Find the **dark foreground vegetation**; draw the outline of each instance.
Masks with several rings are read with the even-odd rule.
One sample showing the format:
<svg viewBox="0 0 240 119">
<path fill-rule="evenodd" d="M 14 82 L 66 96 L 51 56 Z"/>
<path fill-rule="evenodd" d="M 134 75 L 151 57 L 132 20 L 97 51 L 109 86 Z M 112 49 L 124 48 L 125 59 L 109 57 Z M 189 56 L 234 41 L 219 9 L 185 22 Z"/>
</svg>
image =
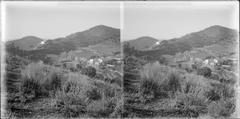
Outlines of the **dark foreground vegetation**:
<svg viewBox="0 0 240 119">
<path fill-rule="evenodd" d="M 62 66 L 57 66 L 45 64 L 42 62 L 31 62 L 23 59 L 17 56 L 7 56 L 7 71 L 6 75 L 7 91 L 7 104 L 5 117 L 10 118 L 68 118 L 107 117 L 120 117 L 122 109 L 122 81 L 121 74 L 117 68 L 122 66 L 116 63 L 114 68 L 108 68 L 109 63 L 114 63 L 110 60 L 100 63 L 98 68 L 91 66 L 85 62 L 78 63 L 78 67 Z"/>
<path fill-rule="evenodd" d="M 222 65 L 228 61 L 219 61 L 214 68 L 209 67 L 206 65 L 199 65 L 195 64 L 190 66 L 180 65 L 176 65 L 172 66 L 167 62 L 168 61 L 158 57 L 153 60 L 148 60 L 144 57 L 138 57 L 139 51 L 126 45 L 124 52 L 125 55 L 124 60 L 124 110 L 123 117 L 137 117 L 146 118 L 153 117 L 157 118 L 162 117 L 178 117 L 207 118 L 225 118 L 230 117 L 235 111 L 236 106 L 235 85 L 237 79 L 236 76 L 231 69 L 225 69 Z"/>
</svg>

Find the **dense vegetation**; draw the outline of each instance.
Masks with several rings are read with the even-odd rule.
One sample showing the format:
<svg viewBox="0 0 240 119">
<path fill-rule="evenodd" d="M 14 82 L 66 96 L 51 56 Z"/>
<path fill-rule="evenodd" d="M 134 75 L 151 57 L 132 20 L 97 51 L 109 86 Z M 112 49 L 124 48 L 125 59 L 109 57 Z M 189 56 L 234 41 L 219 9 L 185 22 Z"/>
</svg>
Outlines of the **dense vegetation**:
<svg viewBox="0 0 240 119">
<path fill-rule="evenodd" d="M 229 60 L 220 59 L 218 63 L 214 68 L 206 67 L 208 66 L 193 64 L 195 65 L 178 65 L 173 67 L 168 64 L 167 60 L 162 60 L 155 57 L 155 59 L 148 59 L 145 57 L 139 56 L 140 52 L 126 44 L 124 48 L 125 55 L 124 60 L 124 104 L 124 108 L 125 110 L 123 114 L 124 117 L 186 117 L 203 117 L 209 115 L 205 118 L 224 118 L 229 117 L 235 112 L 236 104 L 236 99 L 234 87 L 237 79 L 233 69 L 225 69 L 222 64 L 225 63 Z M 231 68 L 234 65 L 230 63 Z"/>
<path fill-rule="evenodd" d="M 93 67 L 88 64 L 83 62 L 79 63 L 78 67 L 66 68 L 68 67 L 57 67 L 53 65 L 45 64 L 42 62 L 35 62 L 25 61 L 24 59 L 17 56 L 8 56 L 7 70 L 14 71 L 18 74 L 14 78 L 10 73 L 12 72 L 7 73 L 6 78 L 8 90 L 7 101 L 7 117 L 12 118 L 36 118 L 39 116 L 44 118 L 50 115 L 55 118 L 60 117 L 120 117 L 122 108 L 122 81 L 121 74 L 115 69 L 107 68 L 107 64 L 111 62 L 113 64 L 111 61 L 107 61 L 100 64 L 99 68 Z M 18 69 L 16 71 L 13 69 Z"/>
<path fill-rule="evenodd" d="M 119 48 L 120 43 L 119 40 L 120 34 L 119 30 L 110 29 L 104 26 L 99 26 L 83 32 L 79 32 L 66 37 L 47 41 L 45 45 L 33 50 L 23 50 L 10 44 L 7 47 L 5 83 L 6 81 L 7 95 L 6 118 L 111 118 L 129 118 L 133 117 L 140 118 L 179 117 L 188 118 L 192 117 L 215 118 L 227 118 L 232 116 L 236 108 L 236 103 L 235 88 L 237 80 L 235 69 L 237 65 L 235 60 L 228 58 L 235 55 L 235 51 L 232 50 L 234 42 L 232 32 L 223 33 L 230 29 L 225 29 L 221 30 L 220 34 L 214 34 L 214 30 L 223 28 L 215 26 L 204 31 L 194 33 L 181 38 L 164 41 L 154 47 L 149 46 L 144 50 L 133 47 L 128 43 L 124 43 L 123 48 L 123 57 Z M 204 35 L 212 33 L 217 37 L 211 37 L 213 41 Z M 76 49 L 76 45 L 80 45 L 88 46 Z M 83 45 L 78 41 L 82 37 Z M 87 35 L 89 38 L 84 39 Z M 210 43 L 211 45 L 205 46 Z"/>
</svg>

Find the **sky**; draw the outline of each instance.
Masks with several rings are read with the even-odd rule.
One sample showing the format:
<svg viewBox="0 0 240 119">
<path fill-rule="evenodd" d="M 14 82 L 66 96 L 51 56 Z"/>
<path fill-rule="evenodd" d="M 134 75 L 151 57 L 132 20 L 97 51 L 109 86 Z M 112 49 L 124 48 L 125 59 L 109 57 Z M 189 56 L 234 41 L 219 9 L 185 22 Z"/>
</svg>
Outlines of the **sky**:
<svg viewBox="0 0 240 119">
<path fill-rule="evenodd" d="M 166 2 L 168 1 L 160 2 L 155 1 L 151 2 L 122 2 L 123 4 L 119 2 L 86 2 L 88 1 L 80 2 L 38 2 L 34 1 L 30 2 L 22 2 L 4 2 L 4 9 L 5 7 L 3 24 L 4 32 L 4 39 L 9 40 L 18 39 L 27 36 L 36 36 L 45 39 L 53 39 L 66 36 L 73 33 L 83 31 L 100 24 L 118 28 L 122 28 L 121 33 L 121 41 L 129 40 L 144 36 L 150 36 L 159 39 L 169 39 L 183 36 L 183 35 L 201 30 L 213 25 L 219 25 L 239 30 L 239 7 L 236 1 L 226 2 L 185 2 Z"/>
<path fill-rule="evenodd" d="M 9 2 L 5 4 L 5 39 L 10 40 L 21 38 L 27 36 L 36 36 L 45 39 L 52 39 L 65 36 L 73 33 L 83 31 L 88 29 L 97 25 L 105 25 L 116 28 L 120 28 L 120 8 L 119 3 L 114 3 L 100 2 L 102 3 L 94 2 L 51 2 L 24 2 Z"/>
<path fill-rule="evenodd" d="M 227 3 L 221 2 L 210 2 L 208 1 L 204 3 L 202 2 L 195 3 L 187 2 L 165 2 L 157 3 L 159 2 L 143 3 L 128 3 L 124 4 L 124 26 L 122 32 L 122 40 L 130 40 L 135 39 L 139 37 L 146 36 L 150 36 L 159 39 L 168 39 L 180 37 L 186 34 L 197 31 L 202 30 L 210 26 L 215 25 L 219 25 L 235 29 L 239 31 L 239 13 L 238 9 L 239 9 L 237 2 L 232 1 Z"/>
</svg>

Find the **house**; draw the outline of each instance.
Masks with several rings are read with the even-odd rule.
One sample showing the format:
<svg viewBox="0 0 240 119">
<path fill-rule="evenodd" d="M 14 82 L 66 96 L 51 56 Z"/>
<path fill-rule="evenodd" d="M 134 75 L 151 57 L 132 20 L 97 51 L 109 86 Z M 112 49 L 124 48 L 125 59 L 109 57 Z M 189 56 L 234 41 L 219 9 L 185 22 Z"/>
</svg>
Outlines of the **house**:
<svg viewBox="0 0 240 119">
<path fill-rule="evenodd" d="M 217 59 L 213 57 L 209 57 L 205 59 L 202 64 L 203 64 L 204 67 L 208 67 L 212 69 L 219 63 L 218 59 Z"/>
<path fill-rule="evenodd" d="M 103 59 L 100 57 L 98 58 L 94 58 L 90 59 L 87 61 L 87 65 L 92 66 L 96 68 L 102 63 L 103 63 Z"/>
</svg>

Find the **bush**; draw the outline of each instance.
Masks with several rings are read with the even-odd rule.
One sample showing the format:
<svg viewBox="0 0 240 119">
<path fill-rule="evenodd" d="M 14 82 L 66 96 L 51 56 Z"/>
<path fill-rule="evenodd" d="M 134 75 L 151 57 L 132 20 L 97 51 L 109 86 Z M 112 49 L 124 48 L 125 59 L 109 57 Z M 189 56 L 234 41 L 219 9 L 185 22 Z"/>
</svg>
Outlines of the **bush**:
<svg viewBox="0 0 240 119">
<path fill-rule="evenodd" d="M 155 64 L 146 64 L 141 71 L 141 80 L 139 86 L 139 90 L 144 99 L 149 100 L 156 98 L 158 94 L 162 93 L 166 94 L 165 93 L 162 86 L 164 84 L 164 80 L 165 80 L 167 76 L 166 75 L 167 70 L 166 72 L 167 67 L 163 66 L 158 63 L 153 63 Z M 165 73 L 164 71 L 165 69 Z"/>
<path fill-rule="evenodd" d="M 93 85 L 99 90 L 97 91 L 101 93 L 101 97 L 104 98 L 109 98 L 118 97 L 120 96 L 122 92 L 122 88 L 119 86 L 115 84 L 110 84 L 103 81 L 98 80 L 94 80 L 93 83 Z"/>
<path fill-rule="evenodd" d="M 97 98 L 94 98 L 94 100 L 90 102 L 88 106 L 87 107 L 87 112 L 91 115 L 95 117 L 110 117 L 108 116 L 114 117 L 119 116 L 119 110 L 116 106 L 118 105 L 118 99 L 121 99 L 122 89 L 119 85 L 110 84 L 100 80 L 94 80 L 92 84 L 96 87 L 92 89 L 94 90 L 88 90 L 92 93 L 88 93 L 95 97 L 97 96 Z M 96 93 L 98 94 L 93 94 Z"/>
<path fill-rule="evenodd" d="M 206 67 L 204 67 L 197 70 L 197 72 L 198 75 L 201 75 L 205 77 L 210 77 L 212 72 L 210 68 Z"/>
<path fill-rule="evenodd" d="M 83 74 L 88 76 L 92 78 L 96 76 L 96 69 L 94 67 L 90 66 L 89 66 L 85 68 L 84 68 L 82 72 Z"/>
<path fill-rule="evenodd" d="M 139 90 L 141 94 L 145 99 L 150 100 L 158 97 L 159 98 L 165 98 L 169 96 L 169 94 L 171 94 L 170 97 L 171 96 L 181 89 L 181 83 L 180 85 L 181 78 L 179 74 L 175 71 L 175 69 L 165 66 L 158 64 L 160 63 L 155 63 L 153 64 L 148 64 L 144 66 L 142 71 L 141 72 L 141 81 L 139 85 Z"/>
<path fill-rule="evenodd" d="M 145 64 L 140 71 L 140 80 L 137 84 L 138 88 L 138 92 L 128 92 L 125 98 L 125 105 L 127 105 L 128 110 L 134 110 L 133 108 L 139 104 L 140 107 L 145 106 L 149 109 L 153 109 L 154 111 L 159 109 L 163 111 L 162 115 L 158 113 L 160 115 L 166 116 L 170 116 L 168 115 L 180 117 L 178 116 L 189 117 L 197 117 L 200 115 L 204 115 L 208 113 L 214 117 L 225 116 L 230 116 L 230 114 L 234 112 L 235 107 L 233 99 L 235 95 L 234 94 L 234 90 L 231 83 L 222 83 L 216 80 L 211 80 L 207 79 L 211 76 L 211 69 L 205 67 L 198 70 L 198 75 L 181 70 L 158 64 L 160 63 Z M 138 112 L 126 112 L 128 113 L 133 113 L 139 115 L 143 115 L 141 110 Z M 152 102 L 149 104 L 142 104 L 142 103 Z M 169 105 L 165 104 L 167 99 Z"/>
<path fill-rule="evenodd" d="M 21 96 L 19 97 L 21 102 L 26 102 L 28 100 L 32 100 L 32 99 L 37 97 L 46 93 L 47 92 L 42 91 L 42 89 L 40 83 L 32 78 L 27 78 L 27 77 L 21 82 L 20 86 L 21 84 L 20 88 L 20 92 Z"/>
<path fill-rule="evenodd" d="M 185 77 L 184 80 L 183 80 L 181 85 L 182 85 L 181 89 L 182 91 L 180 92 L 186 93 L 190 93 L 200 97 L 204 97 L 207 92 L 211 90 L 211 83 L 207 80 L 209 79 L 204 78 L 204 77 L 193 74 L 185 74 L 184 77 Z"/>
<path fill-rule="evenodd" d="M 225 100 L 213 101 L 208 107 L 208 114 L 216 118 L 223 117 L 221 116 L 225 117 L 228 117 L 233 113 L 235 112 L 235 107 L 236 109 L 235 101 L 237 100 L 231 99 L 227 99 L 229 100 Z"/>
<path fill-rule="evenodd" d="M 166 92 L 165 94 L 161 89 L 160 83 L 159 85 L 155 80 L 151 80 L 146 79 L 142 80 L 140 84 L 140 88 L 139 89 L 142 100 L 142 102 L 145 102 L 150 101 L 158 96 L 157 95 L 157 94 L 162 93 L 164 93 L 166 96 Z"/>
<path fill-rule="evenodd" d="M 95 101 L 91 103 L 87 106 L 87 112 L 91 115 L 95 117 L 109 117 L 111 113 L 113 113 L 117 103 L 116 104 L 116 99 L 112 98 L 106 98 L 108 99 L 103 99 Z"/>
<path fill-rule="evenodd" d="M 207 107 L 208 101 L 206 97 L 201 97 L 200 95 L 196 95 L 192 93 L 179 93 L 176 97 L 176 99 L 175 97 L 177 104 L 176 102 L 176 107 L 181 110 L 190 110 L 196 114 L 199 115 L 199 114 L 203 114 L 207 113 Z"/>
<path fill-rule="evenodd" d="M 93 116 L 103 116 L 101 117 L 109 116 L 109 114 L 113 112 L 115 107 L 116 103 L 115 99 L 120 98 L 121 90 L 119 86 L 106 83 L 106 82 L 99 80 L 93 80 L 88 77 L 84 75 L 74 73 L 70 73 L 66 81 L 64 81 L 60 90 L 56 93 L 55 98 L 56 102 L 55 104 L 60 113 L 62 113 L 66 117 L 77 117 L 81 114 L 85 114 L 88 113 Z"/>
<path fill-rule="evenodd" d="M 60 90 L 62 79 L 63 81 L 63 76 L 61 72 L 57 69 L 53 67 L 39 63 L 31 63 L 21 72 L 22 74 L 22 79 L 20 82 L 20 92 L 24 97 L 25 98 L 29 96 L 27 95 L 32 95 L 29 97 L 33 97 L 33 98 L 41 96 L 49 96 L 52 92 L 56 92 L 59 88 Z"/>
<path fill-rule="evenodd" d="M 234 85 L 237 81 L 237 76 L 234 72 L 225 70 L 226 69 L 222 69 L 218 70 L 217 74 L 218 72 L 220 82 Z"/>
<path fill-rule="evenodd" d="M 177 92 L 181 90 L 181 85 L 180 80 L 181 82 L 180 75 L 178 73 L 173 71 L 174 72 L 170 72 L 167 78 L 167 80 L 165 80 L 167 85 L 165 86 L 165 90 L 168 91 L 170 91 L 173 95 Z"/>
<path fill-rule="evenodd" d="M 60 112 L 62 112 L 64 116 L 69 117 L 76 117 L 80 114 L 85 112 L 86 110 L 86 106 L 89 102 L 90 100 L 87 94 L 86 93 L 94 87 L 90 84 L 90 83 L 88 78 L 86 76 L 75 74 L 69 74 L 69 76 L 68 78 L 64 83 L 61 88 L 62 89 L 58 91 L 55 96 L 56 104 L 55 104 Z"/>
<path fill-rule="evenodd" d="M 211 88 L 206 94 L 209 99 L 213 101 L 218 101 L 216 100 L 224 99 L 233 98 L 235 95 L 235 91 L 233 87 L 227 84 L 219 83 L 212 83 L 211 86 L 212 86 Z"/>
<path fill-rule="evenodd" d="M 109 117 L 112 118 L 122 118 L 122 116 L 124 108 L 124 102 L 122 96 L 124 95 L 120 96 L 122 98 L 118 98 L 117 103 L 116 101 L 116 105 L 114 109 L 114 112 L 111 113 Z"/>
<path fill-rule="evenodd" d="M 181 84 L 181 91 L 177 93 L 175 99 L 177 102 L 176 106 L 180 109 L 183 110 L 190 110 L 194 112 L 194 113 L 198 115 L 202 113 L 207 113 L 207 105 L 209 101 L 207 97 L 205 96 L 206 92 L 210 90 L 210 84 L 207 79 L 204 78 L 204 77 L 193 74 L 185 74 L 185 77 Z"/>
</svg>

